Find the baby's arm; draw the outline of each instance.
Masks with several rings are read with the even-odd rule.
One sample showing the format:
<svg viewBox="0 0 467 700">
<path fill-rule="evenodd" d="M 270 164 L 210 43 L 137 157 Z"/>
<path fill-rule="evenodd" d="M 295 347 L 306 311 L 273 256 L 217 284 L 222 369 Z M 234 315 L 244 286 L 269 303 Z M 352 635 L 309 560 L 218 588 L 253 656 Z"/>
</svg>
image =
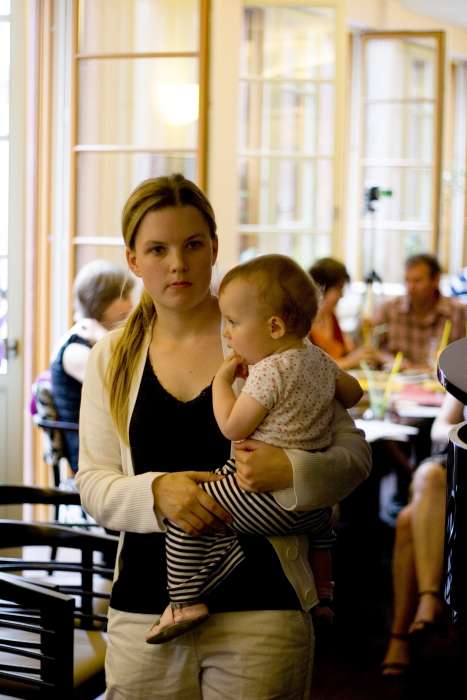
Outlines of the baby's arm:
<svg viewBox="0 0 467 700">
<path fill-rule="evenodd" d="M 253 398 L 243 393 L 237 398 L 233 392 L 232 385 L 236 377 L 240 375 L 245 366 L 243 360 L 237 355 L 232 355 L 224 361 L 215 376 L 212 385 L 214 416 L 224 436 L 233 441 L 247 438 L 262 421 L 269 411 Z"/>
<path fill-rule="evenodd" d="M 357 404 L 363 395 L 363 391 L 358 381 L 352 376 L 341 369 L 337 375 L 336 382 L 335 397 L 345 408 L 349 408 Z"/>
</svg>

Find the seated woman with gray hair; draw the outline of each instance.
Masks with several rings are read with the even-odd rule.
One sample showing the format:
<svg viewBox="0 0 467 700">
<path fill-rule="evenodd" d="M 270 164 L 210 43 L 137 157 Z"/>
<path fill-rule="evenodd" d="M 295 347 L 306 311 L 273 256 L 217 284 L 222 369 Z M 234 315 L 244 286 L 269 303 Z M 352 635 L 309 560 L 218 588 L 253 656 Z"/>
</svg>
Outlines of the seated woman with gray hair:
<svg viewBox="0 0 467 700">
<path fill-rule="evenodd" d="M 92 346 L 109 331 L 119 326 L 127 317 L 133 307 L 131 295 L 134 285 L 134 281 L 125 269 L 104 260 L 95 260 L 82 267 L 75 279 L 73 290 L 75 324 L 59 342 L 58 348 L 54 353 L 50 368 L 51 374 L 53 397 L 59 418 L 63 421 L 78 423 L 82 386 L 87 362 Z M 77 432 L 65 431 L 64 436 L 65 446 L 71 469 L 76 472 L 78 465 L 79 437 Z"/>
</svg>

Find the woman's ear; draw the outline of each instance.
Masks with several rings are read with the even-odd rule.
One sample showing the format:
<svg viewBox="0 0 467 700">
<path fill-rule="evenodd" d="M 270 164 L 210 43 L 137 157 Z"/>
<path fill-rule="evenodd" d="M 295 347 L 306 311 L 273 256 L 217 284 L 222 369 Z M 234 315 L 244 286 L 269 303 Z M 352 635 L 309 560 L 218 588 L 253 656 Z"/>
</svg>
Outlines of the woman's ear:
<svg viewBox="0 0 467 700">
<path fill-rule="evenodd" d="M 281 317 L 273 316 L 268 319 L 268 326 L 270 334 L 272 339 L 279 339 L 283 337 L 286 333 L 286 325 Z"/>
<path fill-rule="evenodd" d="M 139 271 L 139 267 L 137 263 L 136 256 L 135 252 L 130 249 L 131 248 L 126 247 L 125 253 L 128 266 L 135 276 L 141 277 L 141 273 Z"/>
<path fill-rule="evenodd" d="M 218 240 L 217 236 L 211 239 L 212 243 L 212 253 L 213 251 L 212 265 L 216 264 L 218 253 Z"/>
</svg>

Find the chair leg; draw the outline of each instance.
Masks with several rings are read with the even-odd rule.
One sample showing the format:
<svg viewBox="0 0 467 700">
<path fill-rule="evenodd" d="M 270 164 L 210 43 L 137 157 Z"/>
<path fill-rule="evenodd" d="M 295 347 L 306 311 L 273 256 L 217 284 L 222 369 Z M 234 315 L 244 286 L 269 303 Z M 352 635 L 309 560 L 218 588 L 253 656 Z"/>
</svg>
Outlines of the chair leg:
<svg viewBox="0 0 467 700">
<path fill-rule="evenodd" d="M 54 547 L 51 547 L 51 552 L 50 557 L 51 561 L 55 561 L 57 557 L 57 552 L 58 548 L 56 546 L 52 546 Z M 59 513 L 60 505 L 56 504 L 54 508 L 55 508 L 55 519 L 58 524 L 59 521 Z M 49 571 L 49 575 L 53 575 L 53 571 Z"/>
</svg>

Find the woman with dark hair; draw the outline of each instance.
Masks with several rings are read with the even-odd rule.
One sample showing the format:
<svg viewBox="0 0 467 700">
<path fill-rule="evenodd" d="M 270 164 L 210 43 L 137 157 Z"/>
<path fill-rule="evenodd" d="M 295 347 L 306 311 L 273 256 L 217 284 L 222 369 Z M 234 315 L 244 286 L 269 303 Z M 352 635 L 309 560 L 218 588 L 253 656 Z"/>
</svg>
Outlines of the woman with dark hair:
<svg viewBox="0 0 467 700">
<path fill-rule="evenodd" d="M 347 335 L 342 332 L 335 313 L 336 307 L 343 294 L 344 287 L 350 280 L 350 276 L 344 264 L 333 258 L 328 257 L 317 260 L 308 271 L 322 292 L 322 300 L 309 335 L 311 341 L 333 357 L 340 368 L 345 370 L 358 367 L 363 361 L 372 364 L 378 362 L 378 353 L 374 348 L 365 345 L 357 347 Z"/>
</svg>

